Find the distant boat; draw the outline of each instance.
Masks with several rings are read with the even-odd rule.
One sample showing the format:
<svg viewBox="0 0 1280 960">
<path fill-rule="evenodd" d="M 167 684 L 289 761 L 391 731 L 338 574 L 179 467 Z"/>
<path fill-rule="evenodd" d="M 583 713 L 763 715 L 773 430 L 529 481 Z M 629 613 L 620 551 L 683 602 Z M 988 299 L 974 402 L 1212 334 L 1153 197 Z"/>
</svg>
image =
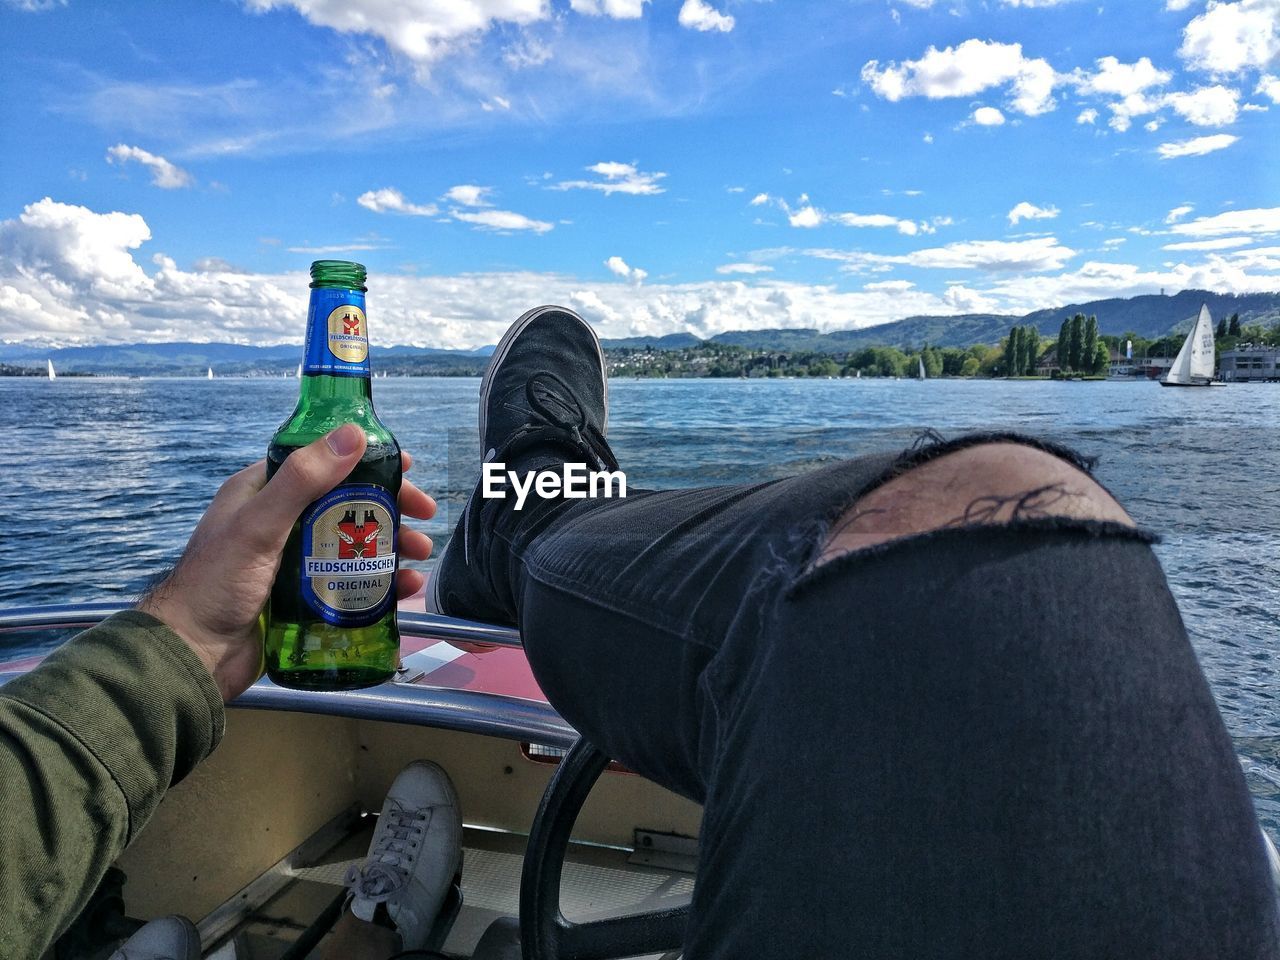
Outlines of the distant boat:
<svg viewBox="0 0 1280 960">
<path fill-rule="evenodd" d="M 214 379 L 214 374 L 210 366 L 207 370 L 207 379 Z"/>
<path fill-rule="evenodd" d="M 48 379 L 52 380 L 58 378 L 51 359 L 47 360 L 47 361 L 47 373 Z"/>
<path fill-rule="evenodd" d="M 918 374 L 918 379 L 923 380 L 927 379 L 926 372 L 922 356 L 917 359 L 919 363 Z"/>
<path fill-rule="evenodd" d="M 302 375 L 302 365 L 303 364 L 299 363 L 296 372 L 295 376 L 300 379 Z"/>
<path fill-rule="evenodd" d="M 1222 383 L 1214 381 L 1214 333 L 1211 316 L 1206 305 L 1202 305 L 1198 318 L 1173 362 L 1166 377 L 1159 381 L 1162 386 L 1191 387 L 1216 386 Z"/>
</svg>

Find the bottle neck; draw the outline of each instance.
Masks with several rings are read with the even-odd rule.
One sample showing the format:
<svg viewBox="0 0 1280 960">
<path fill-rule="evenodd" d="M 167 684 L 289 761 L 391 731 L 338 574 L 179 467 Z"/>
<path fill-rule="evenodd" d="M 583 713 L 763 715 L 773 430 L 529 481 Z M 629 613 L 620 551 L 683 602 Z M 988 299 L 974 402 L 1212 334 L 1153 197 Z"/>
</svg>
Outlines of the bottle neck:
<svg viewBox="0 0 1280 960">
<path fill-rule="evenodd" d="M 311 290 L 302 374 L 301 395 L 302 400 L 344 398 L 371 399 L 371 375 L 365 297 L 363 289 L 325 285 L 315 287 Z"/>
</svg>

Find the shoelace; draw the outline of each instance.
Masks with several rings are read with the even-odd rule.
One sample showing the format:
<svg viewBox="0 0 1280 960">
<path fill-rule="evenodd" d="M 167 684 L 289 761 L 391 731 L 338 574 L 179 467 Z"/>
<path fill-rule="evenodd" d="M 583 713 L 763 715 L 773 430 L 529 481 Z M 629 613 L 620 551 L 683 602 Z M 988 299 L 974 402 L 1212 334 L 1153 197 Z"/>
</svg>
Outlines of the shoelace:
<svg viewBox="0 0 1280 960">
<path fill-rule="evenodd" d="M 588 423 L 586 413 L 565 381 L 549 370 L 532 375 L 524 388 L 530 411 L 543 422 L 528 422 L 521 425 L 487 456 L 485 460 L 507 462 L 523 451 L 546 442 L 567 444 L 586 455 L 596 470 L 619 470 L 619 465 L 604 436 L 592 425 Z M 481 528 L 478 514 L 484 502 L 479 496 L 472 496 L 468 502 L 464 528 L 466 539 L 466 557 L 476 556 L 479 552 Z"/>
<path fill-rule="evenodd" d="M 382 814 L 377 829 L 377 839 L 365 862 L 359 866 L 353 864 L 347 868 L 343 883 L 356 897 L 376 903 L 386 902 L 407 884 L 420 839 L 424 835 L 429 814 L 429 810 L 407 810 L 394 800 L 392 807 Z"/>
</svg>

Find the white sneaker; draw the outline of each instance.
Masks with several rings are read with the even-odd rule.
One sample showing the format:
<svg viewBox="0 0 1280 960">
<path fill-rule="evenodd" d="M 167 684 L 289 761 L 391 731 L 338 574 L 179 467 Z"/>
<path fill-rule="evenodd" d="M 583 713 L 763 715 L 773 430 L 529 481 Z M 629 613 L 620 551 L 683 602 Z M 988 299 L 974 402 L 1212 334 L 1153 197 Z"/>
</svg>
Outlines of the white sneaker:
<svg viewBox="0 0 1280 960">
<path fill-rule="evenodd" d="M 360 867 L 352 866 L 343 881 L 350 891 L 349 908 L 358 919 L 372 922 L 379 904 L 384 904 L 406 950 L 423 949 L 461 863 L 461 814 L 456 792 L 446 773 L 434 763 L 418 759 L 403 769 L 389 790 L 372 839 L 368 857 Z"/>
<path fill-rule="evenodd" d="M 150 920 L 110 956 L 109 960 L 200 960 L 201 944 L 197 930 L 189 920 L 176 915 Z"/>
</svg>

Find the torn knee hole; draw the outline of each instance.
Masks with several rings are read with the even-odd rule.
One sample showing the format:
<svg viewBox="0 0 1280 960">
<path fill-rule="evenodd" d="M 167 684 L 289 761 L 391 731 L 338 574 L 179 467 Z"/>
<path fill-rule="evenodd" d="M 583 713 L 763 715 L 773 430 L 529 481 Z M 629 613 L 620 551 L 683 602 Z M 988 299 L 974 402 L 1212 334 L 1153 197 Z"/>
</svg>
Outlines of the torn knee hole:
<svg viewBox="0 0 1280 960">
<path fill-rule="evenodd" d="M 940 529 L 1007 524 L 1018 521 L 1050 518 L 1107 521 L 1133 527 L 1133 522 L 1114 498 L 1086 473 L 1057 456 L 1026 445 L 1004 442 L 962 448 L 921 464 L 871 490 L 852 505 L 829 528 L 813 565 L 817 566 L 842 555 L 895 540 Z"/>
</svg>

